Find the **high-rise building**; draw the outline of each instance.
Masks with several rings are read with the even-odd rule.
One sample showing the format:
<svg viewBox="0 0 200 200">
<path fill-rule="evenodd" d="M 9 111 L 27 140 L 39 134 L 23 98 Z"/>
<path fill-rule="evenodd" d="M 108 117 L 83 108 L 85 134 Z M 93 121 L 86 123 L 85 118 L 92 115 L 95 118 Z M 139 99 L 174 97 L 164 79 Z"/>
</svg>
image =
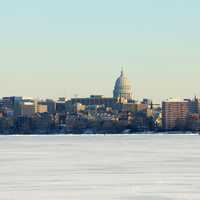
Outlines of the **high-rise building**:
<svg viewBox="0 0 200 200">
<path fill-rule="evenodd" d="M 162 104 L 162 115 L 163 127 L 165 130 L 169 130 L 184 129 L 186 125 L 187 119 L 189 112 L 189 102 L 186 100 L 169 99 L 169 100 L 164 101 Z"/>
<path fill-rule="evenodd" d="M 199 100 L 196 96 L 193 100 L 189 100 L 189 105 L 190 113 L 193 114 L 198 114 L 196 113 L 200 114 L 200 98 Z"/>
<path fill-rule="evenodd" d="M 22 101 L 22 97 L 19 97 L 13 96 L 11 97 L 3 97 L 2 101 L 1 102 L 1 107 L 4 108 L 10 109 L 13 110 L 15 116 L 20 115 Z"/>
<path fill-rule="evenodd" d="M 46 103 L 48 111 L 48 113 L 51 113 L 52 114 L 56 112 L 56 102 L 54 100 L 48 99 L 47 99 L 45 103 Z"/>
<path fill-rule="evenodd" d="M 132 88 L 130 83 L 126 75 L 122 69 L 120 77 L 116 80 L 115 86 L 114 88 L 113 95 L 114 99 L 119 100 L 120 100 L 124 99 L 128 101 L 133 99 L 133 97 Z"/>
<path fill-rule="evenodd" d="M 21 107 L 21 114 L 22 116 L 31 117 L 36 113 L 35 104 L 32 102 L 23 102 L 22 106 Z"/>
</svg>

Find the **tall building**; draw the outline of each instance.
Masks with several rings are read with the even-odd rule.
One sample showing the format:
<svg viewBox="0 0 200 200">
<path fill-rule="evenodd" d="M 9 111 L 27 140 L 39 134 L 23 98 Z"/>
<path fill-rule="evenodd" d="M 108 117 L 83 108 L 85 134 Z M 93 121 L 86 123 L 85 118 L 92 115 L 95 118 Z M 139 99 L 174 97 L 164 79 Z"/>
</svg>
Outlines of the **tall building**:
<svg viewBox="0 0 200 200">
<path fill-rule="evenodd" d="M 182 100 L 171 99 L 164 101 L 162 104 L 162 114 L 163 128 L 166 130 L 184 129 L 186 125 L 188 115 L 190 111 L 189 110 L 189 102 L 186 100 Z"/>
<path fill-rule="evenodd" d="M 193 100 L 189 100 L 189 105 L 190 113 L 193 114 L 198 114 L 196 113 L 200 114 L 200 98 L 199 100 L 196 96 Z"/>
<path fill-rule="evenodd" d="M 48 111 L 48 113 L 51 113 L 52 114 L 56 112 L 56 102 L 54 100 L 48 99 L 47 99 L 45 103 L 46 103 Z"/>
<path fill-rule="evenodd" d="M 23 102 L 22 106 L 21 107 L 21 114 L 22 116 L 31 117 L 36 113 L 35 104 L 32 102 Z"/>
<path fill-rule="evenodd" d="M 21 111 L 22 97 L 19 97 L 14 96 L 10 97 L 3 97 L 1 104 L 2 109 L 3 108 L 7 108 L 13 110 L 15 116 L 20 115 Z"/>
<path fill-rule="evenodd" d="M 116 81 L 114 89 L 113 94 L 114 99 L 119 100 L 124 99 L 128 101 L 133 99 L 133 97 L 132 88 L 130 83 L 126 75 L 122 69 L 120 77 L 119 77 Z"/>
</svg>

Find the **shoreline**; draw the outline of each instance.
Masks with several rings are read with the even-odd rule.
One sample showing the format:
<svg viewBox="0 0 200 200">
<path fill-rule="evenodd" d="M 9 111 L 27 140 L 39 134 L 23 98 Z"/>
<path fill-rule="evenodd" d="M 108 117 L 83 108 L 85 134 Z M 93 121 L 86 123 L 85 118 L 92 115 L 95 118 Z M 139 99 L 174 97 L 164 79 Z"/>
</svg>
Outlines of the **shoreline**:
<svg viewBox="0 0 200 200">
<path fill-rule="evenodd" d="M 22 133 L 4 134 L 0 134 L 0 136 L 111 136 L 118 135 L 122 136 L 139 135 L 200 135 L 200 133 L 198 132 L 186 132 L 176 131 L 173 131 L 169 132 L 142 132 L 124 133 L 93 133 L 89 134 L 85 133 L 41 133 Z"/>
</svg>

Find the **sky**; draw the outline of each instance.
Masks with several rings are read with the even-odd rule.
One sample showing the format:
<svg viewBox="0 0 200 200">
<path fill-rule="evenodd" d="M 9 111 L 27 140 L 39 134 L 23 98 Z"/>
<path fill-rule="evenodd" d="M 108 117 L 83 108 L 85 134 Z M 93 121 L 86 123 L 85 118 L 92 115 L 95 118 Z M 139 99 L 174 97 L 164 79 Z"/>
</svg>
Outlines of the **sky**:
<svg viewBox="0 0 200 200">
<path fill-rule="evenodd" d="M 180 97 L 191 98 L 195 95 L 200 96 L 200 25 L 200 0 L 96 0 L 16 0 L 0 0 L 0 96 L 9 96 L 13 95 L 52 98 L 64 96 L 71 98 L 75 96 L 84 97 L 94 94 L 100 94 L 111 97 L 115 81 L 123 67 L 132 83 L 135 99 L 150 98 L 157 102 L 170 97 Z"/>
</svg>

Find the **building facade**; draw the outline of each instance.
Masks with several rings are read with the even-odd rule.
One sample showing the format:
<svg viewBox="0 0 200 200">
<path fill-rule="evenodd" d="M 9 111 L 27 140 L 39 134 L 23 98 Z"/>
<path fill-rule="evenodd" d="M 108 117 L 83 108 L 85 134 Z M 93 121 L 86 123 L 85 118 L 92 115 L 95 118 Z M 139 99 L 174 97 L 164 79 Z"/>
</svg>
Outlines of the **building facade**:
<svg viewBox="0 0 200 200">
<path fill-rule="evenodd" d="M 36 112 L 35 105 L 33 102 L 23 102 L 22 106 L 21 107 L 21 114 L 22 116 L 31 117 L 36 113 L 35 110 Z"/>
<path fill-rule="evenodd" d="M 186 127 L 187 119 L 187 118 L 189 114 L 189 102 L 185 100 L 180 100 L 170 99 L 168 100 L 163 102 L 162 105 L 162 121 L 163 129 L 166 130 L 181 130 L 185 128 Z"/>
</svg>

